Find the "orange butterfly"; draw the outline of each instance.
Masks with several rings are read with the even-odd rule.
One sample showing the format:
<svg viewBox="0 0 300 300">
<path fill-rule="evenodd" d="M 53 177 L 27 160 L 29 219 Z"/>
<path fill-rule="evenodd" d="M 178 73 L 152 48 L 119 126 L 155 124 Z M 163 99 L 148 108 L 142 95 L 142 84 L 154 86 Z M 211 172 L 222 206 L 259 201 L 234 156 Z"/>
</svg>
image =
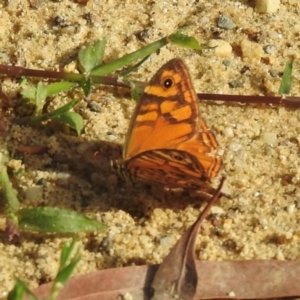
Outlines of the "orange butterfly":
<svg viewBox="0 0 300 300">
<path fill-rule="evenodd" d="M 199 116 L 198 99 L 192 84 L 188 70 L 181 59 L 172 59 L 160 68 L 146 87 L 136 107 L 131 120 L 123 152 L 123 161 L 121 166 L 121 173 L 132 180 L 158 184 L 171 188 L 189 188 L 202 190 L 211 194 L 215 191 L 209 184 L 210 180 L 215 177 L 220 169 L 222 162 L 219 157 L 207 154 L 212 150 L 217 148 L 217 142 L 214 135 L 208 128 L 205 121 Z"/>
</svg>

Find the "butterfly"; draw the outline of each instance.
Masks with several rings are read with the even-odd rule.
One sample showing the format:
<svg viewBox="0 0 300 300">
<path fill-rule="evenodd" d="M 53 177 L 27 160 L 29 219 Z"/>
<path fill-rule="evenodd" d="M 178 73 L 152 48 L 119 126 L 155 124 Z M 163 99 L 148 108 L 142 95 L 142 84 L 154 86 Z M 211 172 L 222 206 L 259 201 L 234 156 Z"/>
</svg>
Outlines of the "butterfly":
<svg viewBox="0 0 300 300">
<path fill-rule="evenodd" d="M 181 59 L 175 58 L 163 65 L 153 77 L 145 88 L 132 116 L 123 150 L 123 159 L 120 168 L 121 173 L 132 181 L 139 181 L 162 185 L 169 188 L 184 188 L 201 190 L 210 194 L 215 191 L 210 185 L 210 181 L 217 175 L 223 162 L 220 157 L 208 153 L 217 148 L 217 142 L 215 137 L 199 114 L 198 101 L 187 67 Z"/>
</svg>

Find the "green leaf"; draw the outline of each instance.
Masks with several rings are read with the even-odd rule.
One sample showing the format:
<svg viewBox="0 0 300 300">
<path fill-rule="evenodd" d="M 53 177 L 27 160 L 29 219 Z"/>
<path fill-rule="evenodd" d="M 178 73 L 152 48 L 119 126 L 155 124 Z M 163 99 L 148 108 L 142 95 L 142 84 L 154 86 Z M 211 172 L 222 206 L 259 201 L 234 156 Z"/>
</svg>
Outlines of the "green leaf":
<svg viewBox="0 0 300 300">
<path fill-rule="evenodd" d="M 8 214 L 12 214 L 10 218 L 15 219 L 13 215 L 19 208 L 19 201 L 17 197 L 17 192 L 13 187 L 9 179 L 7 172 L 6 164 L 9 158 L 7 150 L 3 152 L 0 152 L 0 186 L 2 190 L 3 195 L 6 202 L 6 211 Z"/>
<path fill-rule="evenodd" d="M 149 55 L 139 61 L 138 63 L 124 70 L 122 70 L 122 72 L 120 74 L 121 77 L 125 77 L 126 76 L 132 72 L 136 71 L 144 62 L 145 61 L 149 58 Z"/>
<path fill-rule="evenodd" d="M 63 284 L 69 279 L 73 271 L 78 263 L 80 259 L 80 256 L 78 252 L 77 255 L 71 260 L 70 264 L 69 264 L 59 271 L 59 272 L 56 277 L 56 281 Z"/>
<path fill-rule="evenodd" d="M 21 95 L 25 98 L 32 100 L 35 100 L 36 96 L 37 87 L 32 85 L 33 86 L 30 86 L 21 91 Z"/>
<path fill-rule="evenodd" d="M 80 259 L 80 254 L 78 250 L 72 258 L 71 257 L 73 253 L 76 241 L 74 238 L 71 243 L 70 246 L 64 245 L 61 253 L 59 270 L 54 280 L 54 283 L 52 287 L 51 292 L 50 300 L 55 299 L 56 299 L 60 291 L 71 276 Z"/>
<path fill-rule="evenodd" d="M 52 96 L 62 92 L 65 92 L 78 85 L 77 83 L 65 81 L 61 81 L 63 82 L 57 82 L 50 84 L 46 86 L 47 94 L 47 96 Z"/>
<path fill-rule="evenodd" d="M 81 81 L 81 86 L 83 90 L 86 97 L 90 94 L 91 88 L 91 80 L 89 77 L 88 79 L 82 82 Z"/>
<path fill-rule="evenodd" d="M 47 89 L 45 85 L 40 82 L 37 85 L 36 95 L 35 99 L 36 103 L 36 109 L 35 114 L 37 115 L 41 113 L 45 104 L 47 96 Z"/>
<path fill-rule="evenodd" d="M 90 45 L 85 48 L 80 50 L 78 56 L 79 63 L 86 73 L 91 71 L 94 68 L 102 64 L 103 57 L 106 44 L 106 39 L 103 39 L 98 41 L 92 45 Z"/>
<path fill-rule="evenodd" d="M 165 37 L 148 45 L 138 50 L 128 54 L 120 58 L 94 69 L 89 74 L 94 75 L 101 76 L 109 74 L 128 65 L 137 60 L 142 59 L 147 56 L 155 52 L 168 43 L 168 37 Z"/>
<path fill-rule="evenodd" d="M 87 232 L 101 230 L 107 227 L 103 224 L 102 224 L 95 220 L 90 219 L 74 211 L 49 207 L 40 208 L 24 209 L 18 211 L 19 228 L 28 231 L 47 232 L 64 233 L 68 233 Z"/>
<path fill-rule="evenodd" d="M 282 78 L 280 86 L 279 91 L 278 93 L 281 95 L 285 95 L 289 94 L 291 89 L 292 75 L 293 65 L 293 61 L 290 61 L 286 63 Z"/>
<path fill-rule="evenodd" d="M 67 112 L 77 105 L 79 102 L 79 100 L 75 99 L 76 100 L 72 100 L 63 106 L 50 113 L 49 114 L 50 117 L 55 117 L 63 113 Z"/>
<path fill-rule="evenodd" d="M 10 300 L 22 300 L 23 298 L 24 293 L 26 293 L 29 297 L 26 299 L 34 300 L 38 300 L 38 299 L 29 289 L 25 283 L 18 278 L 17 277 L 15 285 L 11 291 L 9 293 L 7 299 Z"/>
<path fill-rule="evenodd" d="M 76 242 L 75 238 L 74 240 L 73 238 L 72 241 L 70 245 L 69 246 L 65 244 L 63 246 L 62 251 L 60 257 L 60 265 L 59 269 L 61 269 L 65 267 L 74 249 Z"/>
<path fill-rule="evenodd" d="M 77 113 L 73 112 L 66 112 L 61 114 L 53 116 L 52 114 L 51 119 L 54 120 L 55 120 L 67 125 L 75 130 L 78 135 L 80 135 L 84 127 L 84 121 L 82 117 L 82 116 Z"/>
<path fill-rule="evenodd" d="M 177 32 L 169 36 L 169 39 L 170 43 L 183 47 L 196 50 L 202 50 L 203 48 L 203 46 L 199 44 L 197 40 L 193 37 L 188 36 L 183 34 L 179 32 Z"/>
<path fill-rule="evenodd" d="M 19 207 L 19 202 L 17 197 L 17 193 L 15 189 L 13 187 L 10 181 L 8 176 L 6 167 L 1 167 L 0 170 L 0 185 L 2 188 L 3 194 L 7 204 L 6 203 L 6 208 L 8 212 L 12 213 L 18 211 Z"/>
<path fill-rule="evenodd" d="M 73 128 L 77 131 L 78 135 L 80 133 L 83 127 L 83 123 L 82 116 L 78 117 L 76 113 L 75 117 L 71 117 L 71 121 L 69 116 L 64 116 L 64 114 L 68 113 L 70 109 L 71 109 L 79 103 L 79 100 L 73 100 L 68 103 L 52 112 L 44 114 L 37 116 L 30 117 L 26 117 L 20 120 L 19 119 L 19 124 L 26 124 L 24 125 L 40 123 L 46 121 L 50 119 L 54 119 L 60 122 L 64 122 L 69 126 Z"/>
</svg>

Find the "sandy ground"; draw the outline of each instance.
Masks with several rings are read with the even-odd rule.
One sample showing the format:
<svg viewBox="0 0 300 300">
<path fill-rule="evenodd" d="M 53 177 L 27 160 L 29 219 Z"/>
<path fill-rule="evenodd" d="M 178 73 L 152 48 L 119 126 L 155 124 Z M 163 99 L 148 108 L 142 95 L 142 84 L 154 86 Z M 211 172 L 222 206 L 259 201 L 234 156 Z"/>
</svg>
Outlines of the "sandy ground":
<svg viewBox="0 0 300 300">
<path fill-rule="evenodd" d="M 228 42 L 221 48 L 206 50 L 202 53 L 169 45 L 153 55 L 132 78 L 148 81 L 163 63 L 174 57 L 182 57 L 190 70 L 196 90 L 200 92 L 246 95 L 273 95 L 277 93 L 285 63 L 295 58 L 292 95 L 299 95 L 300 0 L 283 0 L 276 14 L 257 14 L 252 0 L 224 1 L 219 0 L 203 1 L 178 0 L 156 1 L 91 0 L 86 4 L 76 1 L 27 1 L 13 0 L 0 3 L 0 62 L 29 68 L 50 69 L 73 68 L 78 49 L 105 36 L 108 40 L 104 61 L 111 61 L 175 31 L 184 26 L 188 26 L 186 33 L 196 38 L 199 42 L 212 45 L 214 38 Z M 143 185 L 133 187 L 119 182 L 107 166 L 110 150 L 123 143 L 129 120 L 135 105 L 127 91 L 99 87 L 91 97 L 98 102 L 97 112 L 91 110 L 84 99 L 76 109 L 85 119 L 85 133 L 79 137 L 70 132 L 49 125 L 39 128 L 20 126 L 8 122 L 15 116 L 19 102 L 19 80 L 3 78 L 1 82 L 2 96 L 2 117 L 9 126 L 9 135 L 0 137 L 0 150 L 6 147 L 11 151 L 11 164 L 22 164 L 25 171 L 13 180 L 23 207 L 42 206 L 54 206 L 74 209 L 107 224 L 108 228 L 104 233 L 80 234 L 78 243 L 83 257 L 75 273 L 85 273 L 100 269 L 134 264 L 159 263 L 183 232 L 197 217 L 200 209 L 189 204 L 189 196 L 180 198 L 184 205 L 180 209 L 169 201 L 167 206 L 159 201 L 160 193 Z M 201 112 L 220 144 L 218 152 L 225 162 L 221 174 L 227 177 L 225 190 L 231 194 L 231 199 L 224 198 L 212 211 L 211 220 L 205 223 L 199 236 L 197 251 L 199 259 L 214 260 L 275 259 L 300 260 L 300 184 L 300 136 L 299 109 L 261 105 L 236 105 L 214 104 L 203 101 L 199 104 Z M 70 241 L 70 236 L 55 236 L 23 233 L 18 240 L 11 243 L 4 236 L 5 218 L 3 208 L 0 220 L 0 298 L 4 298 L 12 287 L 15 275 L 28 282 L 31 288 L 51 280 L 57 271 L 59 254 L 63 243 Z M 48 151 L 42 155 L 21 155 L 15 152 L 19 146 L 32 144 L 48 146 Z M 101 155 L 99 166 L 94 169 L 83 154 L 90 149 L 98 149 Z M 235 25 L 231 30 L 219 28 L 216 23 L 221 14 L 231 18 Z M 49 110 L 59 107 L 75 95 L 56 96 L 48 106 Z M 38 184 L 42 177 L 45 181 L 44 187 Z M 213 184 L 218 184 L 219 176 Z"/>
</svg>

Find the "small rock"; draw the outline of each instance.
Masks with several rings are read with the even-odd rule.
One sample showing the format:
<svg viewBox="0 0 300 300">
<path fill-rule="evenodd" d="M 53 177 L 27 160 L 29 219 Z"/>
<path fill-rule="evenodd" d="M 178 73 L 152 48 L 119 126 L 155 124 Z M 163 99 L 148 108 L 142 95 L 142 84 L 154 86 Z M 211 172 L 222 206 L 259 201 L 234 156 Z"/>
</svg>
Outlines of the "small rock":
<svg viewBox="0 0 300 300">
<path fill-rule="evenodd" d="M 235 27 L 235 23 L 232 20 L 232 19 L 226 16 L 222 15 L 223 16 L 220 16 L 217 22 L 217 26 L 224 29 L 228 29 L 228 30 L 233 28 Z"/>
<path fill-rule="evenodd" d="M 272 77 L 278 77 L 278 72 L 276 70 L 271 69 L 270 68 L 269 73 Z"/>
<path fill-rule="evenodd" d="M 114 132 L 107 132 L 107 138 L 111 141 L 113 141 L 117 139 L 116 134 L 115 136 Z"/>
<path fill-rule="evenodd" d="M 224 128 L 223 133 L 226 137 L 234 137 L 234 132 L 232 127 L 230 126 L 228 126 Z"/>
<path fill-rule="evenodd" d="M 41 178 L 37 181 L 37 185 L 39 185 L 45 187 L 47 182 L 45 178 L 41 177 L 43 178 Z"/>
<path fill-rule="evenodd" d="M 87 107 L 92 111 L 97 112 L 101 112 L 101 106 L 98 102 L 91 100 L 90 102 L 89 100 Z"/>
<path fill-rule="evenodd" d="M 207 26 L 209 23 L 209 18 L 205 16 L 203 16 L 199 21 L 202 27 L 203 26 Z"/>
<path fill-rule="evenodd" d="M 262 62 L 264 62 L 266 64 L 273 65 L 275 62 L 275 57 L 271 56 L 267 56 L 269 57 L 264 57 L 262 58 Z"/>
<path fill-rule="evenodd" d="M 214 214 L 224 214 L 224 209 L 218 206 L 212 206 L 211 209 L 211 213 Z"/>
<path fill-rule="evenodd" d="M 236 80 L 232 80 L 234 81 L 229 82 L 229 86 L 232 88 L 236 88 L 243 87 L 243 82 L 237 79 Z"/>
<path fill-rule="evenodd" d="M 278 11 L 280 4 L 280 0 L 256 0 L 255 3 L 255 8 L 256 12 L 269 13 L 273 13 Z"/>
<path fill-rule="evenodd" d="M 61 182 L 66 182 L 70 179 L 71 175 L 69 173 L 65 172 L 57 172 L 56 175 L 56 179 L 57 179 Z"/>
<path fill-rule="evenodd" d="M 278 142 L 276 134 L 271 132 L 267 132 L 262 135 L 262 141 L 265 143 L 274 147 L 275 146 L 277 146 Z"/>
<path fill-rule="evenodd" d="M 251 69 L 247 66 L 243 66 L 241 70 L 240 71 L 241 74 L 245 74 L 246 72 L 250 70 Z"/>
<path fill-rule="evenodd" d="M 222 64 L 227 67 L 229 67 L 231 63 L 231 61 L 227 59 L 226 59 L 222 61 Z"/>
<path fill-rule="evenodd" d="M 219 39 L 217 40 L 213 39 L 209 41 L 208 46 L 212 48 L 214 48 L 214 52 L 217 57 L 225 57 L 230 56 L 232 52 L 232 48 L 230 44 L 226 41 Z"/>
<path fill-rule="evenodd" d="M 160 243 L 161 246 L 166 248 L 170 248 L 173 244 L 174 246 L 174 237 L 170 236 L 166 236 L 166 237 L 161 238 Z"/>
<path fill-rule="evenodd" d="M 240 44 L 242 52 L 243 58 L 244 60 L 247 59 L 251 61 L 251 62 L 255 62 L 259 61 L 264 53 L 264 52 L 261 45 L 257 44 L 259 43 L 252 42 L 246 39 L 243 39 Z"/>
<path fill-rule="evenodd" d="M 295 210 L 296 206 L 295 204 L 291 204 L 287 206 L 287 211 L 289 214 L 293 214 Z"/>
<path fill-rule="evenodd" d="M 238 143 L 234 142 L 232 142 L 231 144 L 230 142 L 229 149 L 235 152 L 240 150 L 242 147 L 242 145 Z"/>
<path fill-rule="evenodd" d="M 263 49 L 266 54 L 273 54 L 275 52 L 276 48 L 276 46 L 274 45 L 268 45 L 263 48 Z"/>
</svg>

